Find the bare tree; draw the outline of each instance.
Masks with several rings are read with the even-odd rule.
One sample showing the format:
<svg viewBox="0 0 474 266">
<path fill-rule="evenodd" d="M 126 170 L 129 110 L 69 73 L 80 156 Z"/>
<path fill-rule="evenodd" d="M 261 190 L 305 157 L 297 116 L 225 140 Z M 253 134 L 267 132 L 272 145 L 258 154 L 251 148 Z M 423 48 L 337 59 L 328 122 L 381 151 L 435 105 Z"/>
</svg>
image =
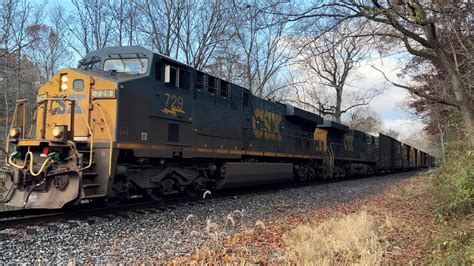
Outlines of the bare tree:
<svg viewBox="0 0 474 266">
<path fill-rule="evenodd" d="M 63 24 L 63 20 L 58 16 L 64 11 L 62 7 L 56 7 L 49 11 L 52 13 L 50 25 L 44 24 L 34 25 L 29 27 L 28 34 L 36 41 L 26 48 L 26 55 L 30 60 L 36 64 L 36 68 L 38 71 L 38 75 L 40 78 L 40 83 L 43 84 L 53 76 L 61 68 L 71 62 L 71 54 L 66 44 L 65 38 L 67 38 L 66 33 L 67 27 Z"/>
<path fill-rule="evenodd" d="M 139 12 L 138 14 L 138 8 L 135 2 L 131 1 L 123 0 L 114 0 L 108 2 L 109 7 L 111 14 L 110 18 L 112 22 L 111 42 L 115 45 L 119 46 L 126 45 L 131 46 L 138 43 L 138 34 L 137 29 Z"/>
<path fill-rule="evenodd" d="M 0 3 L 0 49 L 1 47 L 0 57 L 13 53 L 26 47 L 35 41 L 35 39 L 29 39 L 25 31 L 26 27 L 37 22 L 40 18 L 35 7 L 27 1 L 8 0 Z"/>
<path fill-rule="evenodd" d="M 111 37 L 112 33 L 112 21 L 109 0 L 85 0 L 81 1 L 77 0 L 71 0 L 75 10 L 68 17 L 66 12 L 58 15 L 60 15 L 64 25 L 67 25 L 69 32 L 74 38 L 71 38 L 69 45 L 79 56 L 83 56 L 85 53 L 105 47 L 112 43 Z"/>
<path fill-rule="evenodd" d="M 360 130 L 369 133 L 376 133 L 381 130 L 382 122 L 380 116 L 368 107 L 362 107 L 360 108 L 356 108 L 346 113 L 345 120 L 344 118 L 344 123 L 348 125 L 350 128 Z"/>
<path fill-rule="evenodd" d="M 29 70 L 33 69 L 31 62 L 25 60 L 24 53 L 25 48 L 35 42 L 36 38 L 27 33 L 31 30 L 31 26 L 38 24 L 41 18 L 39 10 L 40 8 L 27 1 L 21 1 L 9 0 L 1 3 L 0 14 L 0 87 L 2 96 L 3 104 L 0 108 L 4 125 L 0 130 L 1 140 L 2 144 L 10 123 L 9 118 L 16 100 L 33 95 L 34 86 L 31 85 L 36 76 Z"/>
<path fill-rule="evenodd" d="M 291 21 L 311 19 L 331 21 L 326 30 L 333 28 L 335 24 L 361 18 L 372 22 L 376 25 L 381 25 L 380 30 L 369 34 L 378 37 L 382 41 L 401 44 L 408 53 L 414 56 L 424 58 L 443 69 L 450 84 L 449 90 L 452 97 L 445 97 L 441 94 L 433 94 L 419 89 L 411 84 L 389 80 L 393 85 L 403 88 L 420 97 L 455 108 L 460 112 L 470 145 L 474 147 L 474 117 L 472 68 L 474 56 L 474 41 L 472 27 L 472 15 L 473 7 L 471 1 L 446 1 L 441 4 L 436 1 L 421 1 L 417 0 L 403 1 L 381 1 L 375 0 L 369 1 L 341 0 L 333 1 L 317 2 L 302 12 L 287 12 L 277 11 Z"/>
<path fill-rule="evenodd" d="M 229 23 L 229 14 L 231 10 L 224 1 L 219 0 L 210 2 L 197 0 L 190 0 L 185 4 L 182 17 L 181 29 L 179 43 L 185 62 L 190 65 L 200 70 L 207 66 L 209 61 L 218 47 L 226 39 L 225 32 Z"/>
<path fill-rule="evenodd" d="M 163 0 L 156 1 L 152 0 L 136 0 L 135 3 L 138 7 L 138 11 L 141 15 L 137 28 L 140 33 L 140 42 L 150 45 L 144 45 L 165 55 L 178 58 L 179 54 L 179 34 L 181 30 L 181 21 L 185 7 L 185 3 L 184 0 L 171 1 Z"/>
<path fill-rule="evenodd" d="M 285 67 L 289 60 L 290 56 L 287 42 L 285 36 L 286 22 L 280 20 L 280 17 L 265 11 L 268 5 L 272 5 L 270 1 L 258 1 L 254 0 L 249 4 L 234 4 L 231 20 L 231 27 L 228 33 L 232 43 L 231 44 L 230 57 L 238 57 L 238 64 L 234 67 L 234 71 L 240 74 L 236 79 L 240 79 L 241 83 L 256 95 L 261 97 L 265 97 L 270 93 L 274 93 L 279 87 L 273 88 L 269 92 L 267 86 L 269 80 Z"/>
<path fill-rule="evenodd" d="M 394 129 L 385 129 L 387 130 L 383 130 L 380 132 L 395 139 L 398 139 L 400 135 L 400 132 Z"/>
<path fill-rule="evenodd" d="M 328 32 L 314 39 L 319 32 L 316 32 L 308 37 L 297 45 L 305 47 L 301 49 L 301 56 L 304 58 L 299 61 L 308 77 L 307 86 L 310 90 L 301 92 L 308 95 L 309 100 L 306 100 L 297 94 L 299 102 L 306 106 L 317 110 L 320 114 L 333 117 L 337 122 L 341 122 L 341 116 L 356 107 L 368 105 L 373 98 L 381 93 L 379 90 L 372 88 L 365 89 L 356 94 L 352 92 L 350 97 L 343 99 L 346 87 L 350 84 L 350 74 L 360 66 L 362 61 L 366 59 L 370 49 L 366 39 L 353 37 L 349 27 L 345 26 L 333 30 L 332 32 Z"/>
<path fill-rule="evenodd" d="M 419 132 L 415 132 L 405 136 L 400 136 L 400 141 L 418 149 L 424 152 L 427 152 L 431 154 L 440 154 L 437 149 L 438 145 L 438 139 L 434 136 L 427 136 L 424 134 L 420 134 Z M 443 156 L 442 152 L 440 156 Z"/>
</svg>

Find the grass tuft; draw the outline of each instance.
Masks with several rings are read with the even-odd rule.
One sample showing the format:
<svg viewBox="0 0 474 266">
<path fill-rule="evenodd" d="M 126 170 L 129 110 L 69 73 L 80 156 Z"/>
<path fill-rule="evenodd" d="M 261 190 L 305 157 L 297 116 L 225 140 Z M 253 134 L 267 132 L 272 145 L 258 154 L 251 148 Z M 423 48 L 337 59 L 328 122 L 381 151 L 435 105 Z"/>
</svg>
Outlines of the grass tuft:
<svg viewBox="0 0 474 266">
<path fill-rule="evenodd" d="M 366 210 L 336 218 L 332 218 L 320 224 L 312 223 L 298 226 L 285 237 L 285 240 L 291 249 L 288 258 L 298 264 L 328 265 L 339 264 L 354 264 L 371 265 L 380 263 L 384 252 L 385 242 L 377 229 L 375 218 L 369 214 Z"/>
<path fill-rule="evenodd" d="M 265 228 L 266 230 L 266 227 L 264 223 L 265 222 L 263 222 L 259 220 L 257 222 L 256 220 L 255 227 L 258 227 L 264 230 Z"/>
<path fill-rule="evenodd" d="M 211 191 L 207 190 L 203 193 L 203 199 L 205 199 L 207 195 L 211 196 L 212 195 Z"/>
</svg>

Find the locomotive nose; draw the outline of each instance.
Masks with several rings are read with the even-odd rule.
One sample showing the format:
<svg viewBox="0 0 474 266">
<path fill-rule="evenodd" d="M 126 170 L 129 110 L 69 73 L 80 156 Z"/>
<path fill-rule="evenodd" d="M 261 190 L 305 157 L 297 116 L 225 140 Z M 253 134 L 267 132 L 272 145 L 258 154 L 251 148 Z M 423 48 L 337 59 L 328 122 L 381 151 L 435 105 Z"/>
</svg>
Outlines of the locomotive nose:
<svg viewBox="0 0 474 266">
<path fill-rule="evenodd" d="M 3 178 L 7 189 L 0 201 L 10 206 L 25 208 L 44 208 L 51 209 L 62 208 L 66 203 L 78 204 L 84 194 L 83 173 L 93 167 L 94 163 L 93 153 L 94 143 L 100 142 L 104 149 L 111 152 L 113 143 L 115 103 L 117 82 L 84 71 L 73 69 L 64 69 L 54 76 L 39 90 L 32 125 L 26 125 L 26 102 L 22 101 L 17 103 L 17 107 L 13 119 L 15 126 L 12 126 L 8 149 L 7 167 L 0 169 L 0 174 Z M 16 147 L 13 151 L 9 149 L 14 143 Z"/>
<path fill-rule="evenodd" d="M 113 112 L 114 104 L 110 99 L 116 99 L 117 82 L 98 76 L 93 75 L 89 72 L 73 69 L 66 69 L 61 71 L 50 79 L 39 91 L 37 98 L 37 103 L 45 105 L 37 111 L 38 123 L 36 129 L 36 135 L 43 139 L 56 140 L 63 140 L 67 139 L 78 140 L 86 140 L 90 138 L 94 124 L 103 123 L 101 119 L 97 105 L 101 105 L 109 112 Z"/>
</svg>

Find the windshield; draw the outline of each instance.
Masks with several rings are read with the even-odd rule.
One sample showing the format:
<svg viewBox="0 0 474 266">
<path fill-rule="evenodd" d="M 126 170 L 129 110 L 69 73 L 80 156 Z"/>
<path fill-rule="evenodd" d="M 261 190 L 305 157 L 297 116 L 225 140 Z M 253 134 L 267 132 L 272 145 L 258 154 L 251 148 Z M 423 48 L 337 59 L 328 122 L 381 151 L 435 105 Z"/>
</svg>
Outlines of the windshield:
<svg viewBox="0 0 474 266">
<path fill-rule="evenodd" d="M 105 60 L 104 66 L 104 70 L 107 71 L 113 71 L 123 73 L 133 73 L 142 74 L 146 72 L 147 71 L 148 59 L 146 58 L 120 58 L 116 59 L 109 59 Z"/>
</svg>

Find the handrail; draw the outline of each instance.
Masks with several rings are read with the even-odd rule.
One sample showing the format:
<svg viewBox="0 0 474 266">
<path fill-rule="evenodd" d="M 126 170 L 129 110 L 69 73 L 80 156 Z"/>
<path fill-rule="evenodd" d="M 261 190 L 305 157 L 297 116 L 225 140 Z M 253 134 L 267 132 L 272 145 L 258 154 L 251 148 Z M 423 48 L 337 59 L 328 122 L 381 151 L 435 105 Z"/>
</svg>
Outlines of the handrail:
<svg viewBox="0 0 474 266">
<path fill-rule="evenodd" d="M 9 133 L 13 127 L 13 126 L 17 124 L 17 120 L 18 108 L 21 104 L 23 109 L 22 126 L 22 136 L 24 136 L 24 133 L 26 125 L 26 104 L 27 100 L 25 99 L 21 99 L 16 101 L 14 112 L 10 125 L 8 129 L 6 140 L 5 147 L 5 151 L 9 154 L 10 143 L 9 138 Z M 8 164 L 8 157 L 7 155 L 4 162 Z"/>
<path fill-rule="evenodd" d="M 27 166 L 29 158 L 29 171 L 32 176 L 37 176 L 41 174 L 46 166 L 51 160 L 50 158 L 47 158 L 42 164 L 38 172 L 35 173 L 33 169 L 34 159 L 33 153 L 29 149 L 26 154 L 22 165 L 18 165 L 13 160 L 13 156 L 9 155 L 10 143 L 8 135 L 7 134 L 6 145 L 6 151 L 8 155 L 6 156 L 5 161 L 6 164 L 14 167 L 19 169 L 23 169 Z M 32 123 L 27 136 L 31 138 L 33 129 L 33 125 L 37 117 L 39 108 L 43 107 L 45 114 L 48 109 L 42 106 L 49 101 L 56 101 L 60 100 L 73 102 L 70 108 L 74 108 L 75 100 L 66 98 L 47 98 L 37 103 Z M 80 169 L 83 170 L 91 167 L 92 163 L 92 155 L 94 143 L 94 134 L 92 130 L 83 108 L 78 101 L 77 105 L 80 109 L 85 122 L 91 137 L 90 142 L 90 151 L 89 162 L 87 166 Z M 10 126 L 9 131 L 17 124 L 16 122 L 18 114 L 18 109 L 20 105 L 23 105 L 23 111 L 24 109 L 22 125 L 26 128 L 26 100 L 18 100 L 16 103 L 14 112 Z M 71 115 L 74 116 L 75 115 L 73 110 L 71 110 Z M 110 132 L 107 124 L 107 129 L 109 132 L 110 137 Z M 69 126 L 74 127 L 74 125 L 72 124 Z M 25 132 L 22 132 L 24 137 Z M 24 127 L 22 131 L 26 130 Z M 73 121 L 71 118 L 71 122 Z"/>
<path fill-rule="evenodd" d="M 102 115 L 107 131 L 109 138 L 109 176 L 112 176 L 112 161 L 113 143 L 113 139 L 110 131 L 109 126 L 106 119 L 105 114 L 103 109 L 99 103 L 94 103 L 99 109 Z"/>
<path fill-rule="evenodd" d="M 10 150 L 9 152 L 10 144 L 9 133 L 13 127 L 14 123 L 14 122 L 16 119 L 17 112 L 18 108 L 18 103 L 16 103 L 14 112 L 10 126 L 6 135 L 7 135 L 6 138 L 5 150 L 7 154 L 7 155 L 5 158 L 5 163 L 8 164 L 9 162 L 9 156 Z"/>
<path fill-rule="evenodd" d="M 84 110 L 79 102 L 78 101 L 77 105 L 80 109 L 82 114 L 83 114 L 84 120 L 88 129 L 90 136 L 91 136 L 90 141 L 90 147 L 89 162 L 87 166 L 80 169 L 78 170 L 81 171 L 90 168 L 92 164 L 92 157 L 94 141 L 94 134 L 90 126 L 89 122 L 86 117 L 85 114 Z"/>
<path fill-rule="evenodd" d="M 335 154 L 335 153 L 333 149 L 332 145 L 342 145 L 344 144 L 336 143 L 330 143 L 329 145 L 331 153 L 332 166 L 333 164 L 334 166 Z"/>
<path fill-rule="evenodd" d="M 32 133 L 34 125 L 36 122 L 38 111 L 40 106 L 41 107 L 44 105 L 38 105 L 35 109 L 35 111 L 33 117 L 27 137 L 30 138 L 32 137 Z"/>
</svg>

